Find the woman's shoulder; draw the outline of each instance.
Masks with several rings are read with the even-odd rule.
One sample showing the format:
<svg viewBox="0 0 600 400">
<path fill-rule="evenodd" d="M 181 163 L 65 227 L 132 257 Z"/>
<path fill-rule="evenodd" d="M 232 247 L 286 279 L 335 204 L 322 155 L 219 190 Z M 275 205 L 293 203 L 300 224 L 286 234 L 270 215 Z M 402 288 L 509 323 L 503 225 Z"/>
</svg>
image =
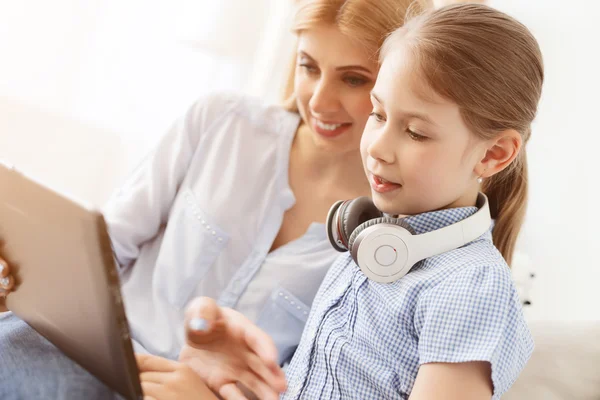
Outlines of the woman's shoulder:
<svg viewBox="0 0 600 400">
<path fill-rule="evenodd" d="M 192 107 L 192 113 L 200 117 L 209 118 L 222 121 L 236 119 L 244 124 L 256 127 L 266 131 L 273 131 L 279 133 L 289 127 L 296 127 L 300 118 L 298 114 L 284 109 L 281 105 L 270 103 L 258 97 L 236 92 L 228 91 L 216 91 L 200 96 L 195 102 Z"/>
</svg>

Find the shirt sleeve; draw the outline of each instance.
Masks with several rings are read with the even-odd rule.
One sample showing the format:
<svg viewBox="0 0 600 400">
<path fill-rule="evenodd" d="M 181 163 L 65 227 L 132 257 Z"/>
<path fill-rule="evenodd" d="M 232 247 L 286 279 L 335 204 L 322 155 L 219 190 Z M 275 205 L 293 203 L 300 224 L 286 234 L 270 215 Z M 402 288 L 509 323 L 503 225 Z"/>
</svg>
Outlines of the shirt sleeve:
<svg viewBox="0 0 600 400">
<path fill-rule="evenodd" d="M 117 261 L 122 267 L 127 266 L 137 259 L 141 244 L 154 237 L 160 228 L 166 221 L 180 185 L 185 177 L 197 147 L 201 144 L 201 137 L 209 131 L 227 112 L 234 102 L 234 96 L 224 94 L 218 95 L 213 94 L 200 99 L 181 117 L 161 139 L 154 149 L 131 174 L 125 184 L 111 196 L 104 209 L 104 215 Z"/>
<path fill-rule="evenodd" d="M 508 269 L 504 266 L 465 267 L 427 291 L 419 298 L 415 316 L 415 325 L 418 335 L 419 364 L 438 362 L 449 363 L 457 363 L 475 361 L 486 361 L 491 364 L 492 380 L 494 388 L 493 399 L 497 399 L 510 388 L 526 364 L 533 350 L 533 340 L 523 317 L 521 306 Z"/>
</svg>

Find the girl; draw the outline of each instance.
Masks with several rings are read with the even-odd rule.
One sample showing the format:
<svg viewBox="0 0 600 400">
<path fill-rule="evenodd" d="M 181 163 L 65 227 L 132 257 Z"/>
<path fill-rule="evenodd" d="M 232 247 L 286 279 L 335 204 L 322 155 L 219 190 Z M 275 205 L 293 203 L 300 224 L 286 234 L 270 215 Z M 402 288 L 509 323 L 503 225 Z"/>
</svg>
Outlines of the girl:
<svg viewBox="0 0 600 400">
<path fill-rule="evenodd" d="M 389 284 L 369 280 L 350 254 L 340 257 L 329 271 L 317 295 L 300 344 L 287 371 L 288 387 L 283 399 L 351 399 L 399 398 L 415 400 L 444 399 L 499 399 L 514 382 L 534 349 L 508 266 L 524 212 L 527 187 L 525 147 L 541 93 L 543 78 L 542 58 L 536 40 L 524 26 L 508 16 L 486 6 L 472 4 L 447 7 L 414 18 L 387 39 L 382 50 L 383 64 L 371 95 L 373 110 L 360 143 L 363 165 L 371 186 L 372 201 L 379 211 L 391 215 L 405 215 L 401 222 L 417 235 L 445 228 L 475 214 L 486 192 L 496 225 L 478 238 L 458 248 L 419 261 L 406 276 Z M 185 350 L 186 360 L 194 359 L 197 370 L 205 363 L 236 359 L 224 345 L 217 349 L 214 340 L 233 347 L 244 335 L 214 335 L 210 330 L 225 323 L 228 329 L 245 331 L 250 353 L 264 354 L 261 342 L 266 336 L 228 310 L 222 310 L 204 300 L 191 310 L 191 328 L 198 326 L 197 319 L 201 317 L 208 329 L 191 333 L 190 340 L 198 349 Z M 160 364 L 160 359 L 142 359 L 144 384 L 150 393 L 168 389 L 164 374 L 152 375 L 147 371 Z M 345 224 L 347 237 L 364 218 Z M 342 240 L 345 248 L 353 245 Z"/>
<path fill-rule="evenodd" d="M 184 333 L 175 328 L 183 325 L 185 305 L 195 296 L 210 296 L 219 300 L 220 304 L 237 309 L 269 334 L 277 346 L 280 364 L 290 360 L 299 342 L 315 293 L 337 254 L 328 244 L 324 224 L 329 206 L 337 199 L 369 195 L 369 185 L 362 172 L 359 143 L 370 109 L 369 93 L 375 81 L 379 67 L 377 53 L 386 35 L 403 23 L 410 0 L 380 0 L 374 8 L 370 0 L 303 0 L 299 4 L 293 28 L 298 34 L 298 46 L 293 73 L 293 91 L 285 108 L 263 105 L 255 100 L 232 94 L 211 95 L 197 102 L 172 129 L 108 204 L 105 213 L 116 257 L 122 269 L 122 290 L 136 349 L 176 360 L 185 341 Z M 0 381 L 0 396 L 45 385 L 48 394 L 55 390 L 68 390 L 70 383 L 61 378 L 66 370 L 79 372 L 63 355 L 36 335 L 25 323 L 12 316 L 0 321 L 0 360 L 9 365 L 16 360 L 25 365 L 31 364 L 23 357 L 35 354 L 22 348 L 43 348 L 46 357 L 61 360 L 60 368 L 42 370 L 35 374 L 38 384 L 22 385 L 18 375 Z M 1 274 L 7 291 L 14 285 L 6 264 Z M 265 395 L 249 376 L 244 383 Z M 30 345 L 12 339 L 16 337 L 32 337 Z M 235 390 L 234 384 L 222 390 Z M 19 260 L 6 260 L 17 265 Z M 277 295 L 284 292 L 287 300 Z"/>
</svg>

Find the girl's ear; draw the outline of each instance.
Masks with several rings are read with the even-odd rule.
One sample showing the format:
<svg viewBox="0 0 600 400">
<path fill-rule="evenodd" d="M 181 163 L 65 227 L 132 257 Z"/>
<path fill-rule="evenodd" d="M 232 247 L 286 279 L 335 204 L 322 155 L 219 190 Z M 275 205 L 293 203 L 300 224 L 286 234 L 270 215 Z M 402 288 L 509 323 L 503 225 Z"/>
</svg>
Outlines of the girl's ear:
<svg viewBox="0 0 600 400">
<path fill-rule="evenodd" d="M 489 140 L 486 145 L 487 149 L 484 157 L 476 166 L 474 171 L 477 177 L 488 178 L 507 168 L 518 155 L 522 145 L 522 137 L 517 131 L 510 129 L 501 133 L 493 139 Z"/>
</svg>

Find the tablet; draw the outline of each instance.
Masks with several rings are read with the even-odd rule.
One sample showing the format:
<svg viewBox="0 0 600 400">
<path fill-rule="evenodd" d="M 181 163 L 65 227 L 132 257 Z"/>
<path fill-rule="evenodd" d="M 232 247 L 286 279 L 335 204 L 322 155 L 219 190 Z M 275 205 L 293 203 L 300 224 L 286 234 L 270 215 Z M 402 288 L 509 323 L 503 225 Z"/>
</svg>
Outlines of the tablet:
<svg viewBox="0 0 600 400">
<path fill-rule="evenodd" d="M 16 287 L 6 300 L 7 307 L 76 362 L 126 399 L 142 399 L 143 395 L 121 296 L 118 275 L 107 228 L 102 214 L 48 188 L 8 166 L 0 164 L 0 254 L 10 264 Z"/>
</svg>

